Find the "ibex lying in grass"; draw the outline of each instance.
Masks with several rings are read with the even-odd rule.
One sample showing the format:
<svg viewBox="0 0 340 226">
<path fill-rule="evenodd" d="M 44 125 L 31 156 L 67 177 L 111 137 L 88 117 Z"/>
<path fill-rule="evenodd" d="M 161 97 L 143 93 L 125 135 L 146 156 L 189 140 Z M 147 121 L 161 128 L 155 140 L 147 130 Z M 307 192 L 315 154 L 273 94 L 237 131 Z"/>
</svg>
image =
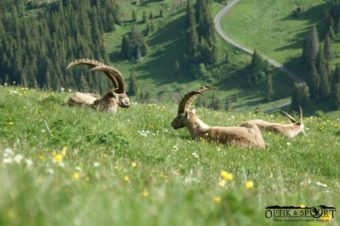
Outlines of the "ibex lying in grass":
<svg viewBox="0 0 340 226">
<path fill-rule="evenodd" d="M 300 117 L 299 121 L 298 121 L 292 117 L 292 116 L 285 112 L 283 112 L 289 119 L 292 122 L 289 124 L 273 123 L 262 120 L 257 119 L 248 121 L 245 123 L 240 126 L 256 125 L 261 129 L 259 130 L 264 130 L 276 133 L 279 133 L 286 136 L 290 138 L 292 138 L 296 136 L 300 133 L 304 135 L 306 135 L 304 128 L 303 118 L 303 114 L 300 106 Z"/>
<path fill-rule="evenodd" d="M 97 110 L 102 111 L 116 112 L 119 106 L 120 107 L 126 108 L 130 106 L 130 101 L 126 93 L 125 85 L 126 85 L 123 77 L 121 73 L 116 69 L 110 66 L 108 66 L 98 61 L 90 59 L 79 59 L 71 62 L 67 67 L 67 69 L 71 68 L 72 66 L 81 64 L 90 66 L 92 71 L 99 71 L 104 72 L 111 81 L 116 88 L 109 91 L 101 97 L 95 94 L 91 93 L 86 93 L 76 92 L 69 98 L 67 102 L 69 106 L 85 106 L 93 108 Z"/>
<path fill-rule="evenodd" d="M 228 145 L 234 145 L 247 148 L 254 147 L 264 149 L 265 147 L 265 143 L 262 137 L 261 133 L 259 129 L 256 125 L 250 125 L 250 124 L 246 127 L 211 127 L 200 120 L 194 112 L 189 110 L 197 96 L 210 89 L 210 86 L 204 86 L 194 91 L 190 92 L 183 97 L 179 104 L 177 117 L 173 120 L 171 124 L 174 129 L 179 129 L 187 126 L 192 138 L 197 139 L 202 139 L 216 142 Z"/>
</svg>

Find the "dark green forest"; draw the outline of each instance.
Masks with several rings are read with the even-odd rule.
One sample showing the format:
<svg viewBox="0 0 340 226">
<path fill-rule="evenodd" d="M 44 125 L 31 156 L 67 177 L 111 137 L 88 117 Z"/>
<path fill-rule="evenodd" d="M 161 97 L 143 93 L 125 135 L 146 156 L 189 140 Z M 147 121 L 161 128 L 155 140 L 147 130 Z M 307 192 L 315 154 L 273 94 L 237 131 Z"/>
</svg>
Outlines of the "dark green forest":
<svg viewBox="0 0 340 226">
<path fill-rule="evenodd" d="M 65 0 L 59 1 L 45 5 L 34 5 L 22 0 L 13 1 L 1 1 L 0 12 L 0 81 L 3 83 L 13 83 L 29 87 L 58 90 L 61 86 L 81 90 L 86 90 L 90 89 L 99 92 L 107 89 L 108 84 L 104 76 L 95 76 L 86 72 L 83 68 L 78 68 L 66 73 L 66 66 L 72 59 L 83 57 L 89 57 L 108 62 L 103 43 L 103 32 L 113 32 L 116 24 L 120 24 L 119 7 L 116 0 L 92 0 L 88 1 L 80 0 Z"/>
</svg>

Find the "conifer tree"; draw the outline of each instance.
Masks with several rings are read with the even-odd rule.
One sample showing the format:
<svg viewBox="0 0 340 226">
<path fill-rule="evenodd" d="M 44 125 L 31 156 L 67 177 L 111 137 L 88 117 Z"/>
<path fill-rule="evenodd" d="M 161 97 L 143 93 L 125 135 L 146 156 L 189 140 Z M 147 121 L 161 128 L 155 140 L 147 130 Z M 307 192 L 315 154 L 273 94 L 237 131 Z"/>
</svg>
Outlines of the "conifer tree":
<svg viewBox="0 0 340 226">
<path fill-rule="evenodd" d="M 311 66 L 310 77 L 310 94 L 313 99 L 318 100 L 319 100 L 320 90 L 320 76 L 317 71 L 314 64 Z"/>
<path fill-rule="evenodd" d="M 304 109 L 308 109 L 310 105 L 309 90 L 307 85 L 295 83 L 294 86 L 292 93 L 292 101 L 291 106 L 292 110 L 298 110 L 300 106 Z"/>
<path fill-rule="evenodd" d="M 328 61 L 332 60 L 333 56 L 331 42 L 330 38 L 329 33 L 327 33 L 325 38 L 324 45 L 324 55 L 326 60 Z"/>
<path fill-rule="evenodd" d="M 315 63 L 316 58 L 319 51 L 319 47 L 320 45 L 317 30 L 315 26 L 313 26 L 310 31 L 309 36 L 304 42 L 303 55 L 305 63 L 306 63 L 309 65 L 311 65 Z"/>
<path fill-rule="evenodd" d="M 137 85 L 136 77 L 135 76 L 134 72 L 133 70 L 130 76 L 129 80 L 128 95 L 131 96 L 135 96 L 137 93 L 138 92 Z"/>
<path fill-rule="evenodd" d="M 267 76 L 266 87 L 266 96 L 265 98 L 267 102 L 268 102 L 272 101 L 272 97 L 274 93 L 273 91 L 272 82 L 272 76 L 270 72 Z"/>
<path fill-rule="evenodd" d="M 319 91 L 320 91 L 319 95 L 321 99 L 326 99 L 330 96 L 331 92 L 331 85 L 329 80 L 329 76 L 326 65 L 326 61 L 324 56 L 324 52 L 323 51 L 319 51 L 316 61 L 316 65 L 320 79 L 320 84 Z"/>
</svg>

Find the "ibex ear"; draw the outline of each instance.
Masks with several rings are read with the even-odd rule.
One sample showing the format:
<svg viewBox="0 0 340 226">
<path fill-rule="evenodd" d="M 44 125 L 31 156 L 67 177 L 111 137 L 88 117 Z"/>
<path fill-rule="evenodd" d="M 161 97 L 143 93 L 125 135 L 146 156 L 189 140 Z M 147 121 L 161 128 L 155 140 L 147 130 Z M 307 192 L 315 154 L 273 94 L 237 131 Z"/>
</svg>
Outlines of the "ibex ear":
<svg viewBox="0 0 340 226">
<path fill-rule="evenodd" d="M 112 90 L 113 91 L 109 91 L 105 94 L 104 95 L 105 97 L 110 98 L 117 96 L 116 95 L 114 91 Z"/>
</svg>

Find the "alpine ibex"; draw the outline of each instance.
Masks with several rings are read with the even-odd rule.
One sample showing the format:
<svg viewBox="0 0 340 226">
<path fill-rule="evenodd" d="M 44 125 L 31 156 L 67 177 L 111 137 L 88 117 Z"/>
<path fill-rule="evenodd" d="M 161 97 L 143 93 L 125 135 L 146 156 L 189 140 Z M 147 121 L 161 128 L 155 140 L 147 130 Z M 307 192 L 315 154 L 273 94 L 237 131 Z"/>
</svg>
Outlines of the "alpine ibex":
<svg viewBox="0 0 340 226">
<path fill-rule="evenodd" d="M 202 121 L 199 118 L 194 112 L 189 109 L 197 97 L 197 96 L 210 89 L 210 86 L 203 86 L 196 90 L 190 92 L 183 97 L 179 104 L 178 109 L 178 113 L 177 117 L 173 120 L 171 124 L 174 129 L 179 129 L 185 127 L 188 129 L 193 139 L 202 139 L 210 141 L 214 141 L 220 143 L 228 145 L 235 145 L 241 147 L 253 148 L 252 147 L 258 148 L 265 149 L 265 143 L 262 137 L 262 135 L 258 127 L 250 124 L 245 127 L 212 127 L 206 124 Z"/>
<path fill-rule="evenodd" d="M 86 93 L 76 92 L 69 98 L 67 102 L 69 106 L 85 106 L 90 107 L 97 110 L 102 111 L 116 112 L 118 109 L 118 107 L 126 108 L 130 106 L 130 101 L 126 93 L 125 82 L 121 72 L 116 69 L 112 67 L 95 60 L 82 58 L 73 61 L 67 66 L 67 70 L 68 69 L 75 65 L 88 65 L 91 69 L 91 71 L 99 71 L 104 72 L 111 81 L 116 88 L 109 91 L 101 97 L 95 94 L 91 93 Z"/>
<path fill-rule="evenodd" d="M 303 115 L 301 107 L 300 108 L 300 117 L 299 121 L 298 121 L 290 115 L 288 113 L 284 112 L 282 113 L 284 114 L 288 117 L 291 122 L 290 124 L 273 123 L 258 119 L 254 120 L 247 121 L 247 122 L 240 126 L 256 125 L 258 126 L 260 130 L 264 130 L 272 132 L 281 134 L 290 138 L 292 138 L 296 136 L 301 133 L 304 135 L 306 135 L 304 128 Z"/>
</svg>

